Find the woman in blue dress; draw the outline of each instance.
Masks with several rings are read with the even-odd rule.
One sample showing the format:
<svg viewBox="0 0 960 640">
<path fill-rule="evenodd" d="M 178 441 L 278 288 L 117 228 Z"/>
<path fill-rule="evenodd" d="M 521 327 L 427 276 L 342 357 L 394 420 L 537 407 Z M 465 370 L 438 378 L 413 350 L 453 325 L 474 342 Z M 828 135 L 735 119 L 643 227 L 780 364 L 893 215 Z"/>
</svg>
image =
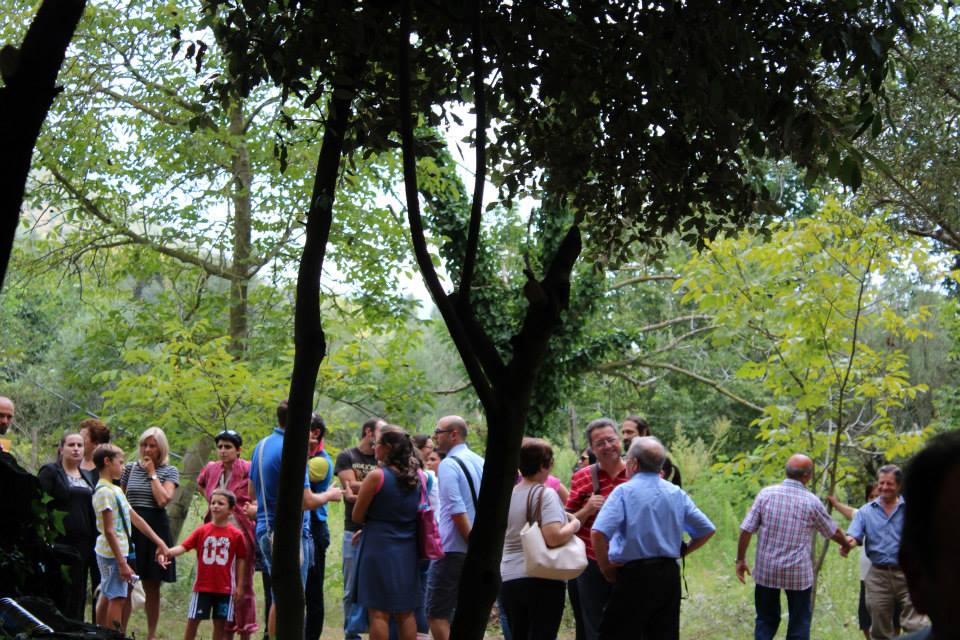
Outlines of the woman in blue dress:
<svg viewBox="0 0 960 640">
<path fill-rule="evenodd" d="M 417 516 L 420 500 L 419 462 L 409 435 L 399 427 L 389 425 L 383 427 L 375 444 L 375 454 L 381 466 L 364 477 L 353 510 L 353 520 L 362 526 L 357 573 L 357 601 L 368 610 L 370 640 L 388 640 L 389 622 L 392 617 L 396 622 L 400 640 L 416 640 L 417 632 L 414 610 L 420 603 L 419 573 L 417 559 Z"/>
</svg>

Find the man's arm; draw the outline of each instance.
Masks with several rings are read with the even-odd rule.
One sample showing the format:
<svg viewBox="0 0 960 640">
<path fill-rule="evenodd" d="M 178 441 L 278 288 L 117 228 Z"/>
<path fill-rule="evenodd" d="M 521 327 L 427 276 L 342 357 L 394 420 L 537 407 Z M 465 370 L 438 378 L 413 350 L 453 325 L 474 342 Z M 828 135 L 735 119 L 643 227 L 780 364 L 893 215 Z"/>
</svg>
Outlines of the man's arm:
<svg viewBox="0 0 960 640">
<path fill-rule="evenodd" d="M 609 547 L 607 537 L 600 531 L 594 528 L 591 532 L 591 540 L 592 544 L 599 568 L 607 581 L 615 584 L 617 576 L 617 567 L 620 565 L 615 565 L 610 562 L 608 553 Z"/>
<path fill-rule="evenodd" d="M 313 493 L 309 487 L 303 487 L 302 508 L 305 511 L 315 509 L 331 501 L 339 501 L 342 496 L 341 488 L 335 487 L 331 487 L 320 493 Z"/>
<path fill-rule="evenodd" d="M 744 575 L 751 575 L 750 569 L 746 561 L 745 557 L 752 535 L 750 531 L 741 530 L 738 542 L 738 547 L 736 561 L 736 573 L 737 577 L 741 583 L 745 583 Z"/>
<path fill-rule="evenodd" d="M 467 513 L 451 514 L 451 520 L 457 531 L 465 541 L 469 541 L 469 536 L 472 529 Z"/>
<path fill-rule="evenodd" d="M 343 499 L 348 502 L 353 503 L 356 501 L 357 493 L 361 484 L 356 480 L 356 474 L 352 468 L 338 471 L 337 475 L 343 489 Z"/>
<path fill-rule="evenodd" d="M 828 500 L 836 510 L 848 520 L 852 520 L 857 510 L 837 500 L 835 496 L 829 494 Z"/>
<path fill-rule="evenodd" d="M 715 530 L 696 538 L 692 538 L 687 545 L 684 553 L 683 554 L 684 558 L 702 546 L 715 534 Z"/>
<path fill-rule="evenodd" d="M 851 546 L 850 540 L 841 528 L 838 527 L 830 539 L 832 539 L 840 545 L 840 555 L 843 557 L 847 557 L 851 549 L 855 546 L 855 541 Z"/>
</svg>

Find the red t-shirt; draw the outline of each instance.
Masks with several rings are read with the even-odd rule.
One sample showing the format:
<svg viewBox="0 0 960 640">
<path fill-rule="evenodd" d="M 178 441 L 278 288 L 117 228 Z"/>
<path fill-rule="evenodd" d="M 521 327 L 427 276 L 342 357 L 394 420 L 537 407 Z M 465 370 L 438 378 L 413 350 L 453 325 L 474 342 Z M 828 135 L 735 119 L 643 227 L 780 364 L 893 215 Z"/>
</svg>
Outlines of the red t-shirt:
<svg viewBox="0 0 960 640">
<path fill-rule="evenodd" d="M 207 593 L 228 594 L 232 593 L 235 580 L 235 564 L 237 559 L 249 559 L 243 535 L 234 525 L 219 527 L 211 522 L 198 527 L 181 545 L 188 550 L 197 549 L 197 577 L 192 591 Z"/>
<path fill-rule="evenodd" d="M 591 473 L 592 464 L 574 473 L 571 479 L 569 495 L 566 505 L 566 511 L 573 513 L 581 509 L 593 494 L 593 485 Z M 628 480 L 625 467 L 614 479 L 610 477 L 604 470 L 597 466 L 600 495 L 607 496 L 612 492 L 615 487 Z M 581 523 L 581 527 L 576 534 L 585 542 L 587 558 L 596 560 L 590 535 L 596 513 Z"/>
</svg>

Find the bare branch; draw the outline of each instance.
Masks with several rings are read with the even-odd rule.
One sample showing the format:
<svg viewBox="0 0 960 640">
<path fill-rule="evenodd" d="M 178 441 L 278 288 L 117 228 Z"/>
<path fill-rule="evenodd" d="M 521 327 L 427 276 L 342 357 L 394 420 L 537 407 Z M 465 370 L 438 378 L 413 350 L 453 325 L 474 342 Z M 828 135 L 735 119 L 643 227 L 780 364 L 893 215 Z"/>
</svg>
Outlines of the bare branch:
<svg viewBox="0 0 960 640">
<path fill-rule="evenodd" d="M 617 290 L 635 284 L 656 281 L 676 281 L 681 276 L 674 274 L 654 274 L 652 275 L 634 276 L 611 284 L 610 289 L 613 290 Z"/>
<path fill-rule="evenodd" d="M 58 182 L 76 199 L 87 212 L 111 228 L 117 233 L 128 238 L 135 243 L 147 246 L 160 253 L 200 268 L 212 275 L 233 281 L 237 276 L 229 267 L 214 263 L 197 255 L 184 250 L 161 243 L 147 235 L 138 233 L 116 220 L 83 194 L 66 176 L 58 171 L 55 167 L 47 165 L 47 168 Z"/>
<path fill-rule="evenodd" d="M 649 368 L 655 368 L 664 369 L 684 375 L 707 385 L 711 387 L 721 394 L 742 405 L 761 413 L 763 412 L 763 407 L 737 395 L 724 387 L 721 383 L 684 368 L 669 363 L 665 363 L 648 361 L 638 361 L 634 365 Z"/>
</svg>

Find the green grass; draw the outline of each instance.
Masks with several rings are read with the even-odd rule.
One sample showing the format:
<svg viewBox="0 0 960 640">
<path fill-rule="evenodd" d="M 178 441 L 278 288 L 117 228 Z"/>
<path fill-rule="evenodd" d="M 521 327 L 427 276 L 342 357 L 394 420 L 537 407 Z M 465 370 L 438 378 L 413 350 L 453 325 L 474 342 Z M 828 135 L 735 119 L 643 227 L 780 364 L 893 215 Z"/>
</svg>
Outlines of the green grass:
<svg viewBox="0 0 960 640">
<path fill-rule="evenodd" d="M 685 640 L 747 638 L 752 637 L 754 613 L 752 581 L 741 586 L 733 572 L 739 521 L 751 497 L 743 494 L 736 480 L 716 478 L 706 482 L 699 482 L 689 489 L 693 498 L 718 527 L 718 533 L 708 544 L 688 559 L 685 571 L 689 592 L 681 606 L 681 637 Z M 836 545 L 831 545 L 818 586 L 812 636 L 815 640 L 854 639 L 861 637 L 857 628 L 856 613 L 859 584 L 858 564 L 854 553 L 846 560 L 839 558 Z M 324 596 L 326 612 L 323 640 L 341 639 L 343 618 L 340 600 L 343 586 L 341 574 L 342 504 L 332 504 L 330 511 L 331 544 L 327 552 Z M 178 582 L 162 586 L 161 619 L 158 634 L 162 640 L 178 640 L 182 637 L 194 576 L 196 555 L 192 553 L 177 558 Z M 199 499 L 193 502 L 191 515 L 184 527 L 182 539 L 201 522 L 203 503 Z M 138 638 L 146 638 L 146 625 L 143 611 L 137 611 L 131 618 L 129 631 Z M 574 640 L 573 617 L 568 603 L 559 640 Z M 212 634 L 211 624 L 200 625 L 198 639 L 209 640 Z M 263 602 L 259 573 L 255 580 L 259 615 Z M 498 626 L 492 623 L 486 637 L 493 639 L 501 637 Z M 786 601 L 782 604 L 784 619 L 778 637 L 784 637 L 786 625 Z M 749 555 L 751 567 L 755 541 Z"/>
</svg>

